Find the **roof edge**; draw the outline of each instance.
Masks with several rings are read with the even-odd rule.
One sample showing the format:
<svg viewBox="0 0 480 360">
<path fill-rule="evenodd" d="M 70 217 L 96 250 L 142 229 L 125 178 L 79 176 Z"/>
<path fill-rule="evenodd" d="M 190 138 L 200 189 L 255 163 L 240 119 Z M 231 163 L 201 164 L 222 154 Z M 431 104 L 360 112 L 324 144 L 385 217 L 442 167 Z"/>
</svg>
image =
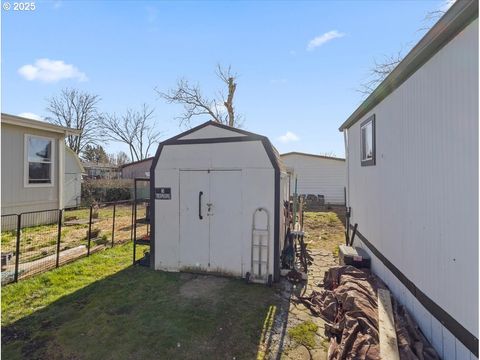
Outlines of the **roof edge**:
<svg viewBox="0 0 480 360">
<path fill-rule="evenodd" d="M 36 120 L 32 119 L 9 114 L 5 113 L 1 113 L 1 123 L 4 123 L 12 125 L 28 127 L 43 130 L 59 133 L 63 133 L 66 135 L 80 135 L 82 130 L 57 125 L 43 121 Z"/>
<path fill-rule="evenodd" d="M 154 156 L 149 156 L 151 157 L 144 158 L 144 159 L 131 162 L 127 163 L 124 164 L 119 166 L 119 168 L 124 169 L 122 168 L 126 167 L 130 165 L 133 165 L 144 162 L 155 159 L 154 158 Z"/>
<path fill-rule="evenodd" d="M 371 110 L 401 85 L 448 43 L 452 39 L 474 20 L 478 17 L 478 0 L 457 0 L 451 7 L 442 17 L 424 36 L 395 68 L 377 87 L 348 118 L 339 128 L 339 132 L 349 128 L 362 118 Z"/>
<path fill-rule="evenodd" d="M 182 140 L 179 138 L 181 138 L 192 133 L 201 129 L 208 126 L 212 126 L 231 131 L 236 132 L 242 135 L 250 136 L 254 135 L 257 136 L 259 135 L 245 130 L 244 130 L 233 127 L 211 120 L 210 120 L 183 132 L 172 137 L 162 142 L 166 142 L 176 140 Z"/>
<path fill-rule="evenodd" d="M 331 156 L 322 155 L 316 154 L 307 153 L 292 151 L 294 152 L 289 152 L 282 154 L 280 154 L 281 158 L 282 156 L 295 155 L 308 156 L 312 157 L 325 159 L 330 160 L 344 161 L 347 159 Z"/>
</svg>

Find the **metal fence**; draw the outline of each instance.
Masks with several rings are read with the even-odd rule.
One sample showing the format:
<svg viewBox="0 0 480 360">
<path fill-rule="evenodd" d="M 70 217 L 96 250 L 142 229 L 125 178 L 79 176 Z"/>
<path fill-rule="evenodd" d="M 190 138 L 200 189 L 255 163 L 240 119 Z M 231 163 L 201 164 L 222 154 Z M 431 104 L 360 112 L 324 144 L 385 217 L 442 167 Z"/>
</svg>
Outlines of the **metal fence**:
<svg viewBox="0 0 480 360">
<path fill-rule="evenodd" d="M 82 208 L 45 210 L 15 214 L 1 215 L 1 230 L 1 285 L 7 284 L 57 267 L 105 248 L 132 240 L 133 232 L 133 202 L 129 201 L 100 204 Z M 147 211 L 141 207 L 136 211 Z"/>
</svg>

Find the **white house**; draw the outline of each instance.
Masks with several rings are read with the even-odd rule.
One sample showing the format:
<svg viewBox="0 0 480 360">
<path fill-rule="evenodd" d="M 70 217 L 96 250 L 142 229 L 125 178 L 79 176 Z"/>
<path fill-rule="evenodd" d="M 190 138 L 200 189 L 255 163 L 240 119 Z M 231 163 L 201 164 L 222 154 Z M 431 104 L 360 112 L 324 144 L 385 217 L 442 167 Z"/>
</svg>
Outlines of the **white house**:
<svg viewBox="0 0 480 360">
<path fill-rule="evenodd" d="M 150 170 L 152 218 L 151 252 L 155 269 L 171 271 L 202 271 L 244 277 L 263 282 L 270 282 L 279 278 L 280 258 L 284 235 L 283 201 L 287 198 L 287 174 L 283 172 L 278 154 L 266 137 L 210 121 L 161 143 L 155 156 Z"/>
<path fill-rule="evenodd" d="M 49 123 L 2 113 L 1 119 L 1 214 L 16 214 L 27 212 L 62 208 L 78 204 L 80 196 L 80 185 L 82 169 L 76 154 L 67 150 L 64 141 L 67 135 L 78 135 L 81 131 L 54 125 Z"/>
<path fill-rule="evenodd" d="M 290 152 L 281 155 L 281 158 L 287 169 L 290 175 L 290 193 L 293 194 L 295 186 L 295 178 L 297 181 L 297 194 L 302 195 L 309 195 L 322 196 L 326 204 L 334 204 L 341 205 L 345 204 L 346 170 L 346 166 L 345 159 L 334 157 L 296 152 Z"/>
<path fill-rule="evenodd" d="M 359 224 L 355 244 L 366 249 L 372 257 L 372 268 L 388 285 L 398 300 L 408 308 L 417 321 L 422 331 L 443 359 L 473 359 L 478 357 L 479 230 L 478 193 L 479 70 L 478 0 L 458 0 L 410 52 L 396 68 L 339 128 L 344 132 L 347 158 L 347 206 L 351 207 L 351 224 Z"/>
</svg>

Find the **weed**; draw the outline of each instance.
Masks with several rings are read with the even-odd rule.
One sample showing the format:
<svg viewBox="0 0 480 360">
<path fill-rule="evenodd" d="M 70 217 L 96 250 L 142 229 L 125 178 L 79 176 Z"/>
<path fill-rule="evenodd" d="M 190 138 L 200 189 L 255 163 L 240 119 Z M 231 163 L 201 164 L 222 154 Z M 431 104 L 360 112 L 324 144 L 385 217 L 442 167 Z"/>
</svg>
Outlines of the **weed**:
<svg viewBox="0 0 480 360">
<path fill-rule="evenodd" d="M 309 348 L 314 348 L 316 344 L 315 343 L 315 334 L 319 327 L 311 321 L 306 321 L 289 329 L 288 333 L 291 339 L 292 339 L 299 344 L 301 344 Z"/>
</svg>

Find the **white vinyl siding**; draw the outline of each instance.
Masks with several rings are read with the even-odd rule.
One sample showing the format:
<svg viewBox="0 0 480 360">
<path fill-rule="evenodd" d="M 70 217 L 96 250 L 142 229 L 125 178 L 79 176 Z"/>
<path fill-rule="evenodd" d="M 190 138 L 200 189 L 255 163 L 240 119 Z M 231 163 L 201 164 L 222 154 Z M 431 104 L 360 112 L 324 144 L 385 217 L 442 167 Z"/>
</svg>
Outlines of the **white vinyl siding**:
<svg viewBox="0 0 480 360">
<path fill-rule="evenodd" d="M 332 204 L 344 204 L 345 200 L 344 195 L 346 183 L 346 162 L 343 160 L 339 160 L 299 154 L 285 154 L 280 157 L 288 170 L 293 172 L 290 181 L 290 193 L 294 194 L 295 176 L 297 177 L 297 193 L 300 195 L 323 195 L 325 199 L 325 203 Z"/>
<path fill-rule="evenodd" d="M 392 263 L 425 294 L 473 334 L 478 334 L 478 126 L 479 119 L 478 106 L 478 20 L 475 20 L 445 46 L 398 88 L 361 119 L 347 130 L 348 197 L 352 212 L 351 224 L 358 223 L 358 230 Z M 472 359 L 461 342 L 453 337 L 375 257 L 372 263 L 373 269 L 391 288 L 397 299 L 406 305 L 413 314 L 425 335 L 433 344 L 441 357 L 447 359 Z M 371 114 L 375 114 L 376 150 L 376 167 L 361 167 L 360 125 Z"/>
<path fill-rule="evenodd" d="M 2 213 L 6 214 L 49 209 L 59 208 L 59 165 L 58 148 L 59 140 L 63 138 L 62 134 L 55 133 L 43 130 L 29 128 L 8 124 L 2 121 L 1 134 L 1 157 L 2 179 L 1 183 Z M 27 134 L 54 139 L 53 146 L 53 158 L 54 162 L 53 169 L 53 180 L 52 185 L 30 186 L 25 186 L 25 180 L 27 176 L 27 163 L 25 135 Z"/>
</svg>

